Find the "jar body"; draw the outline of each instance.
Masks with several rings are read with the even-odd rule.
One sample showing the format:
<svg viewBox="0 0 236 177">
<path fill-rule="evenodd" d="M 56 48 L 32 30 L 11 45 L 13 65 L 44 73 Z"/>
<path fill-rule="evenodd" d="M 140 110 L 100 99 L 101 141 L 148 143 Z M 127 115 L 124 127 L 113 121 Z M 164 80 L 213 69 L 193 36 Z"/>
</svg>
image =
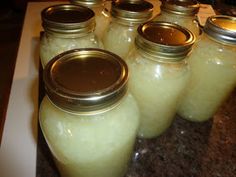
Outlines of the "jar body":
<svg viewBox="0 0 236 177">
<path fill-rule="evenodd" d="M 54 57 L 59 54 L 65 51 L 77 48 L 103 48 L 103 45 L 93 32 L 87 34 L 79 37 L 73 37 L 65 35 L 56 35 L 45 32 L 41 38 L 40 45 L 40 56 L 41 62 L 43 67 Z"/>
<path fill-rule="evenodd" d="M 95 12 L 95 20 L 96 22 L 95 33 L 98 37 L 99 39 L 103 39 L 102 38 L 108 27 L 111 20 L 110 15 L 108 10 L 104 4 L 99 4 L 101 5 L 97 4 L 99 5 L 94 5 L 90 8 Z"/>
<path fill-rule="evenodd" d="M 213 40 L 209 38 L 206 34 L 202 34 L 201 39 L 196 43 L 192 54 L 189 59 L 189 62 L 191 69 L 192 76 L 180 105 L 178 110 L 178 114 L 184 118 L 193 121 L 205 121 L 212 117 L 217 110 L 224 101 L 229 95 L 234 88 L 236 84 L 236 46 L 224 45 Z"/>
<path fill-rule="evenodd" d="M 122 58 L 125 58 L 134 46 L 134 41 L 137 34 L 137 29 L 138 25 L 132 25 L 119 23 L 114 17 L 111 22 L 106 33 L 104 34 L 103 39 L 104 48 L 107 50 L 112 52 L 118 55 Z"/>
<path fill-rule="evenodd" d="M 186 60 L 179 61 L 175 62 L 159 62 L 157 58 L 152 58 L 154 57 L 144 55 L 140 50 L 135 49 L 127 56 L 127 61 L 130 71 L 130 75 L 129 86 L 132 93 L 136 99 L 139 106 L 140 112 L 140 127 L 138 133 L 139 137 L 148 138 L 153 138 L 159 135 L 165 131 L 169 127 L 173 121 L 178 106 L 179 100 L 186 85 L 188 81 L 189 77 L 189 68 L 187 64 Z"/>
<path fill-rule="evenodd" d="M 122 177 L 125 173 L 131 158 L 132 153 L 138 126 L 139 124 L 139 112 L 135 101 L 131 94 L 127 94 L 116 107 L 108 111 L 94 115 L 77 115 L 66 112 L 53 105 L 47 96 L 42 101 L 40 109 L 40 125 L 45 138 L 55 159 L 55 162 L 60 172 L 62 177 Z"/>
<path fill-rule="evenodd" d="M 174 23 L 186 28 L 192 32 L 196 37 L 197 39 L 200 34 L 200 29 L 195 17 L 195 16 L 178 15 L 172 13 L 164 12 L 166 11 L 161 11 L 161 14 L 157 15 L 154 19 L 154 21 L 161 21 Z"/>
</svg>

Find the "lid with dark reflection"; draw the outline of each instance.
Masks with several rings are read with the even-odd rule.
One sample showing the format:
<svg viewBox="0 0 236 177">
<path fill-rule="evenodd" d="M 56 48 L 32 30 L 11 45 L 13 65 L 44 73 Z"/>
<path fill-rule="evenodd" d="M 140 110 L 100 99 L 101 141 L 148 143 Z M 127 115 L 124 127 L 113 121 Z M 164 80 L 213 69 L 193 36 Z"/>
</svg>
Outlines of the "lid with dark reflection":
<svg viewBox="0 0 236 177">
<path fill-rule="evenodd" d="M 61 33 L 70 34 L 83 33 L 87 33 L 93 31 L 95 27 L 95 16 L 94 12 L 90 9 L 86 7 L 77 5 L 67 4 L 58 4 L 60 5 L 56 5 L 45 8 L 41 13 L 42 23 L 43 28 L 48 32 Z"/>
<path fill-rule="evenodd" d="M 205 25 L 203 29 L 206 34 L 212 38 L 222 43 L 236 45 L 236 17 L 220 15 L 214 15 L 216 16 L 209 17 L 207 20 Z"/>
<path fill-rule="evenodd" d="M 148 20 L 152 17 L 153 9 L 153 5 L 150 3 L 146 1 L 142 0 L 143 1 L 131 0 L 124 1 L 120 0 L 118 0 L 112 2 L 111 12 L 112 16 L 121 21 L 121 22 L 128 23 L 128 22 L 135 23 L 142 23 Z"/>
<path fill-rule="evenodd" d="M 54 104 L 63 109 L 73 112 L 86 112 L 95 111 L 114 106 L 124 95 L 127 89 L 128 72 L 128 68 L 125 62 L 119 57 L 107 51 L 99 49 L 88 49 L 76 49 L 65 52 L 53 58 L 46 66 L 43 72 L 43 77 L 47 95 Z"/>
<path fill-rule="evenodd" d="M 137 47 L 141 49 L 146 53 L 155 57 L 171 60 L 179 60 L 184 58 L 191 51 L 193 43 L 195 42 L 195 38 L 193 34 L 187 29 L 178 25 L 166 22 L 148 22 L 143 24 L 138 27 L 138 35 L 135 42 Z"/>
<path fill-rule="evenodd" d="M 197 0 L 165 0 L 161 6 L 161 10 L 164 11 L 171 13 L 177 14 L 180 15 L 191 16 L 197 14 L 200 6 Z"/>
</svg>

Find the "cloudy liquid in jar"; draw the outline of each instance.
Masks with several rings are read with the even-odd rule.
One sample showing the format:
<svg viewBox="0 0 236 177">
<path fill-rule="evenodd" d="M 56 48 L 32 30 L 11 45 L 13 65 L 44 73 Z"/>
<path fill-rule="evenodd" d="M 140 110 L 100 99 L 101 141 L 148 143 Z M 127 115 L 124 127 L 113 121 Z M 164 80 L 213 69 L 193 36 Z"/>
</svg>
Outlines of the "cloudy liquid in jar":
<svg viewBox="0 0 236 177">
<path fill-rule="evenodd" d="M 54 57 L 59 54 L 65 51 L 66 51 L 78 48 L 103 48 L 103 47 L 102 43 L 97 40 L 96 36 L 92 33 L 90 34 L 82 37 L 76 38 L 67 38 L 61 37 L 63 38 L 52 36 L 54 35 L 47 34 L 43 34 L 43 37 L 41 38 L 40 45 L 40 56 L 43 67 Z"/>
<path fill-rule="evenodd" d="M 43 74 L 47 94 L 44 98 L 40 106 L 39 119 L 41 129 L 55 160 L 56 165 L 62 177 L 124 177 L 131 159 L 139 124 L 139 110 L 136 101 L 127 89 L 128 68 L 125 62 L 117 56 L 104 50 L 94 49 L 78 49 L 65 52 L 52 59 L 46 66 Z"/>
<path fill-rule="evenodd" d="M 45 8 L 41 13 L 42 21 L 42 25 L 44 29 L 44 33 L 41 37 L 40 44 L 40 57 L 43 68 L 52 58 L 61 53 L 70 50 L 77 48 L 103 48 L 103 45 L 94 33 L 95 24 L 94 13 L 91 9 L 83 6 L 68 4 L 59 4 L 61 5 L 56 5 Z"/>
<path fill-rule="evenodd" d="M 139 56 L 133 57 L 131 56 L 127 57 L 127 62 L 130 69 L 131 75 L 129 85 L 130 85 L 132 94 L 134 95 L 138 103 L 140 110 L 141 117 L 140 122 L 139 137 L 152 138 L 162 133 L 170 126 L 173 121 L 179 102 L 182 93 L 188 82 L 190 74 L 187 65 L 188 64 L 184 62 L 175 64 L 166 64 L 160 63 L 158 64 L 152 61 L 145 60 L 140 54 Z"/>
<path fill-rule="evenodd" d="M 51 103 L 47 97 L 45 97 L 42 103 L 42 107 L 40 109 L 40 123 L 47 141 L 50 142 L 50 148 L 56 160 L 55 161 L 62 176 L 67 177 L 122 177 L 125 173 L 128 167 L 133 149 L 133 147 L 139 123 L 138 115 L 139 113 L 136 103 L 131 95 L 128 95 L 124 100 L 118 107 L 111 111 L 93 116 L 77 116 L 63 111 L 57 108 Z"/>
<path fill-rule="evenodd" d="M 192 32 L 196 37 L 197 39 L 200 34 L 200 31 L 199 26 L 196 20 L 196 15 L 199 9 L 199 4 L 196 0 L 188 1 L 182 0 L 184 1 L 169 0 L 168 1 L 164 1 L 161 6 L 161 13 L 157 15 L 154 19 L 154 21 L 161 21 L 174 23 L 186 28 Z"/>
<path fill-rule="evenodd" d="M 135 42 L 135 47 L 131 53 L 127 56 L 126 60 L 130 70 L 130 80 L 129 85 L 131 93 L 133 94 L 138 103 L 140 111 L 140 125 L 138 133 L 138 136 L 142 138 L 155 138 L 164 132 L 170 126 L 174 119 L 178 106 L 179 101 L 183 91 L 184 90 L 189 79 L 189 69 L 186 57 L 190 50 L 195 38 L 192 33 L 179 25 L 163 22 L 148 22 L 138 26 L 138 35 Z"/>
<path fill-rule="evenodd" d="M 140 24 L 145 22 L 149 20 L 152 16 L 153 9 L 153 5 L 150 3 L 146 1 L 119 1 L 115 2 L 116 1 L 112 2 L 111 13 L 112 16 L 110 25 L 108 26 L 107 30 L 102 39 L 104 46 L 105 49 L 114 53 L 118 55 L 122 58 L 125 58 L 132 49 L 134 46 L 134 41 L 137 34 L 137 29 L 139 25 Z"/>
<path fill-rule="evenodd" d="M 106 34 L 103 39 L 104 47 L 108 50 L 117 54 L 121 57 L 124 58 L 128 55 L 129 51 L 131 51 L 134 46 L 134 43 L 135 37 L 137 34 L 137 27 L 139 26 L 128 26 L 120 25 L 116 23 L 111 23 L 108 30 L 106 33 Z"/>
<path fill-rule="evenodd" d="M 199 44 L 197 43 L 192 54 L 189 59 L 189 63 L 191 67 L 191 74 L 192 72 L 191 80 L 181 101 L 180 106 L 178 110 L 178 114 L 184 118 L 193 121 L 205 121 L 212 117 L 217 110 L 229 95 L 236 85 L 236 47 L 232 48 L 231 46 L 223 45 L 214 41 L 208 37 L 204 33 Z"/>
</svg>

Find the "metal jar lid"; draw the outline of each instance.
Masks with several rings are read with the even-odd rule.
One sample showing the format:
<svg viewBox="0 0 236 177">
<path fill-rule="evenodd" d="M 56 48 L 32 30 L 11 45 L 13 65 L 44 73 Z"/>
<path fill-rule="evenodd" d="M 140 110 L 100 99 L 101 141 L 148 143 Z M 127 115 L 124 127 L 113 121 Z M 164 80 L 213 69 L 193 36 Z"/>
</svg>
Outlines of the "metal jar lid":
<svg viewBox="0 0 236 177">
<path fill-rule="evenodd" d="M 125 94 L 127 90 L 128 68 L 125 62 L 121 58 L 114 54 L 104 50 L 89 48 L 77 49 L 67 51 L 53 58 L 46 66 L 43 72 L 43 77 L 47 94 L 51 101 L 58 107 L 70 112 L 89 113 L 99 112 L 102 110 L 106 110 L 113 107 Z"/>
<path fill-rule="evenodd" d="M 205 25 L 203 29 L 206 34 L 212 38 L 222 43 L 236 45 L 236 17 L 220 15 L 216 15 L 208 18 Z"/>
<path fill-rule="evenodd" d="M 136 38 L 135 42 L 137 47 L 147 54 L 153 56 L 154 58 L 158 57 L 159 60 L 164 59 L 162 60 L 175 61 L 180 60 L 186 57 L 191 50 L 192 48 L 193 43 L 195 42 L 195 38 L 192 32 L 191 32 L 187 29 L 176 24 L 165 22 L 151 22 L 151 21 L 143 24 L 138 27 L 138 35 Z"/>
<path fill-rule="evenodd" d="M 94 30 L 95 26 L 95 16 L 94 12 L 90 9 L 86 7 L 77 5 L 67 4 L 58 4 L 60 5 L 56 5 L 45 8 L 41 13 L 42 23 L 43 28 L 48 32 L 56 33 L 69 34 L 88 33 Z"/>
<path fill-rule="evenodd" d="M 87 7 L 94 6 L 95 5 L 99 5 L 104 3 L 104 0 L 70 0 L 71 3 L 77 5 L 83 5 Z"/>
<path fill-rule="evenodd" d="M 199 8 L 200 6 L 197 0 L 165 0 L 161 6 L 161 10 L 171 13 L 181 15 L 192 16 L 198 13 Z"/>
<path fill-rule="evenodd" d="M 122 21 L 125 22 L 137 23 L 139 24 L 144 22 L 148 20 L 152 17 L 153 9 L 153 5 L 150 3 L 146 1 L 142 0 L 142 1 L 133 0 L 121 1 L 123 0 L 112 1 L 111 14 L 111 15 L 117 19 Z"/>
</svg>

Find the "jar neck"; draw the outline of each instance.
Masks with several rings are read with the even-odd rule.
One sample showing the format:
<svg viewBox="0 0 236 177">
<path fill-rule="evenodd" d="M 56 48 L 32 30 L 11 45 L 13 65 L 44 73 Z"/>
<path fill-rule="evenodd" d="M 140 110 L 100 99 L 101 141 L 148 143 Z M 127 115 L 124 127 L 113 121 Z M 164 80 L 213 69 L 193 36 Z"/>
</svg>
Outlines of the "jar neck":
<svg viewBox="0 0 236 177">
<path fill-rule="evenodd" d="M 171 16 L 175 17 L 188 19 L 192 19 L 196 18 L 196 14 L 190 14 L 192 15 L 188 14 L 180 14 L 167 11 L 163 10 L 162 10 L 160 15 L 164 15 L 168 17 Z"/>
<path fill-rule="evenodd" d="M 116 17 L 113 16 L 112 19 L 112 23 L 116 23 L 121 25 L 130 27 L 135 28 L 137 28 L 141 23 L 142 22 L 137 22 L 130 20 L 123 19 Z"/>
<path fill-rule="evenodd" d="M 225 41 L 220 41 L 216 39 L 210 35 L 204 32 L 203 32 L 201 36 L 199 41 L 203 40 L 207 40 L 211 41 L 217 45 L 223 45 L 236 48 L 236 45 L 234 45 L 229 43 L 223 42 Z"/>
<path fill-rule="evenodd" d="M 94 34 L 94 30 L 83 32 L 79 32 L 75 33 L 77 32 L 72 33 L 74 32 L 68 33 L 70 32 L 64 33 L 58 32 L 47 30 L 45 30 L 45 33 L 47 36 L 61 38 L 69 38 L 67 39 L 73 38 L 71 39 L 75 38 L 79 38 L 87 36 L 92 35 Z"/>
</svg>

